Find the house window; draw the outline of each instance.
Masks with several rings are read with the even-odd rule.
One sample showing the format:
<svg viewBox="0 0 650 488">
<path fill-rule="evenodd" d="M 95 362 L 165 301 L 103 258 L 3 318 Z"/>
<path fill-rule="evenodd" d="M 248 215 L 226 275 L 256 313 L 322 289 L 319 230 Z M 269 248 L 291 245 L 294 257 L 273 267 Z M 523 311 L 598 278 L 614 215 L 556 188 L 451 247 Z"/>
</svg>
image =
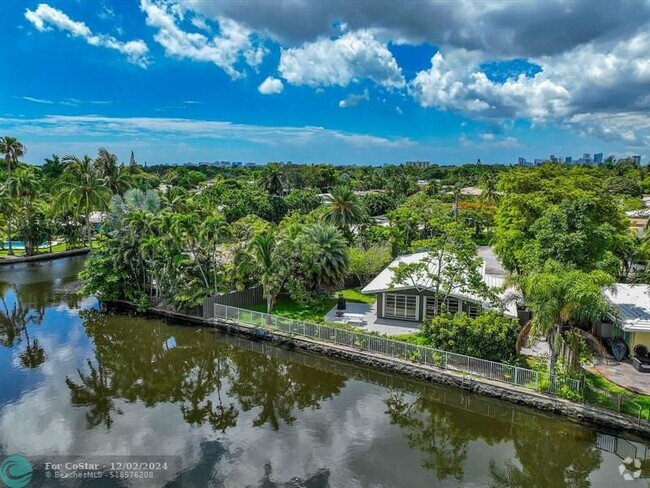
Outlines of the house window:
<svg viewBox="0 0 650 488">
<path fill-rule="evenodd" d="M 466 302 L 464 309 L 468 316 L 472 318 L 476 318 L 479 314 L 481 310 L 481 308 L 480 304 L 470 302 Z"/>
<path fill-rule="evenodd" d="M 449 297 L 446 299 L 438 299 L 436 308 L 436 301 L 435 297 L 426 297 L 425 314 L 426 318 L 431 318 L 444 312 L 454 315 L 458 313 L 460 309 L 460 302 L 457 298 Z"/>
<path fill-rule="evenodd" d="M 385 294 L 384 313 L 384 317 L 401 318 L 412 320 L 417 320 L 418 296 L 414 295 L 409 295 Z"/>
</svg>

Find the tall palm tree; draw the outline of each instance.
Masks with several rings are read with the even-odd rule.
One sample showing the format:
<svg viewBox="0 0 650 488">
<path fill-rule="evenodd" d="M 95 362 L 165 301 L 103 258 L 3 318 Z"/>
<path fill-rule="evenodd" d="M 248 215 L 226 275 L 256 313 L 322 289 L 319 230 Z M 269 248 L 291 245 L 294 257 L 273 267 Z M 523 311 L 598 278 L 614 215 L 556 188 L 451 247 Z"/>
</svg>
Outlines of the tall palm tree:
<svg viewBox="0 0 650 488">
<path fill-rule="evenodd" d="M 325 222 L 334 225 L 348 234 L 352 225 L 357 225 L 363 223 L 367 218 L 364 206 L 358 197 L 350 187 L 345 185 L 336 187 L 331 192 L 333 200 L 327 209 L 324 215 Z"/>
<path fill-rule="evenodd" d="M 279 267 L 279 263 L 277 257 L 277 242 L 274 236 L 270 233 L 256 235 L 251 241 L 248 253 L 252 261 L 245 263 L 256 271 L 263 289 L 263 293 L 266 298 L 267 304 L 267 313 L 271 314 L 273 307 L 274 298 L 277 291 L 274 285 Z"/>
<path fill-rule="evenodd" d="M 100 148 L 98 151 L 98 156 L 96 159 L 96 164 L 100 174 L 103 178 L 108 189 L 114 194 L 121 194 L 128 188 L 131 178 L 127 171 L 118 165 L 117 156 L 104 148 Z"/>
<path fill-rule="evenodd" d="M 26 147 L 14 137 L 8 136 L 0 138 L 0 154 L 4 154 L 7 171 L 7 183 L 12 179 L 12 171 L 18 167 L 19 162 L 19 158 L 24 157 L 26 153 Z M 7 225 L 8 255 L 13 255 L 14 254 L 12 246 L 12 230 L 11 221 L 9 221 Z"/>
<path fill-rule="evenodd" d="M 104 179 L 93 160 L 87 155 L 81 158 L 67 154 L 63 160 L 65 164 L 60 187 L 58 200 L 62 205 L 74 210 L 76 215 L 83 215 L 85 221 L 88 244 L 92 250 L 92 234 L 90 218 L 93 210 L 102 210 L 107 207 L 110 193 L 104 183 Z"/>
<path fill-rule="evenodd" d="M 210 266 L 212 270 L 212 278 L 215 295 L 218 292 L 217 288 L 218 252 L 219 247 L 230 235 L 230 228 L 226 220 L 221 216 L 210 216 L 202 222 L 199 231 L 199 237 L 203 247 L 208 253 Z"/>
<path fill-rule="evenodd" d="M 11 194 L 9 186 L 5 183 L 0 185 L 0 221 L 1 223 L 0 228 L 4 228 L 9 229 L 7 233 L 10 237 L 10 230 L 12 222 L 16 217 L 18 210 L 18 206 L 16 200 Z M 11 251 L 11 240 L 9 240 L 10 249 Z"/>
</svg>

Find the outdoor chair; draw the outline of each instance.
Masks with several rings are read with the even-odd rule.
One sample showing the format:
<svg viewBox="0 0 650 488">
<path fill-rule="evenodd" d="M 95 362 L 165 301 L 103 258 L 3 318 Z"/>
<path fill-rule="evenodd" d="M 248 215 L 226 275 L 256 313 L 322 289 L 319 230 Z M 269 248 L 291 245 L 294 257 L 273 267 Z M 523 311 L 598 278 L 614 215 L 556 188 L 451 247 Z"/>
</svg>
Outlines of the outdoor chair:
<svg viewBox="0 0 650 488">
<path fill-rule="evenodd" d="M 639 344 L 634 347 L 633 367 L 638 371 L 642 373 L 650 373 L 650 359 L 648 356 L 648 349 L 644 344 Z"/>
</svg>

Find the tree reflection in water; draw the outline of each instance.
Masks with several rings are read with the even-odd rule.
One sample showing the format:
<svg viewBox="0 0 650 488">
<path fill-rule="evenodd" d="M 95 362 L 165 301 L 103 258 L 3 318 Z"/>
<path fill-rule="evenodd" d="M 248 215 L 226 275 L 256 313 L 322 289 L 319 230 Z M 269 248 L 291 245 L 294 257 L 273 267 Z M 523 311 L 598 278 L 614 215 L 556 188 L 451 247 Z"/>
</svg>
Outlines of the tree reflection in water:
<svg viewBox="0 0 650 488">
<path fill-rule="evenodd" d="M 87 334 L 94 344 L 94 360 L 88 360 L 88 372 L 78 371 L 78 379 L 66 378 L 73 405 L 88 407 L 88 427 L 94 427 L 103 424 L 110 429 L 113 413 L 120 413 L 113 404 L 120 400 L 128 402 L 141 401 L 148 407 L 163 403 L 177 403 L 186 422 L 195 425 L 209 424 L 214 430 L 223 432 L 236 425 L 240 409 L 244 411 L 259 409 L 259 413 L 253 422 L 254 426 L 270 425 L 275 430 L 283 423 L 290 424 L 295 420 L 291 413 L 295 409 L 318 408 L 321 402 L 339 393 L 346 378 L 293 362 L 290 358 L 276 354 L 279 350 L 272 348 L 261 352 L 246 350 L 222 341 L 214 341 L 214 331 L 180 327 L 172 328 L 139 318 L 107 315 L 93 310 L 82 312 Z"/>
<path fill-rule="evenodd" d="M 585 488 L 591 485 L 587 476 L 602 463 L 601 453 L 594 445 L 594 433 L 558 419 L 551 419 L 524 411 L 503 409 L 489 400 L 475 397 L 449 402 L 444 396 L 463 397 L 463 392 L 448 392 L 442 391 L 423 392 L 409 401 L 403 392 L 392 393 L 386 401 L 388 415 L 393 423 L 401 427 L 410 447 L 418 449 L 423 455 L 422 466 L 435 472 L 440 481 L 451 477 L 462 482 L 470 441 L 481 440 L 489 445 L 513 441 L 518 462 L 508 461 L 501 467 L 492 459 L 489 466 L 491 486 L 495 488 L 523 488 L 548 487 Z M 465 400 L 465 408 L 458 408 Z M 519 417 L 520 421 L 515 423 L 514 417 Z"/>
<path fill-rule="evenodd" d="M 27 348 L 19 354 L 20 363 L 24 368 L 33 369 L 38 367 L 46 360 L 45 350 L 40 346 L 37 338 L 30 338 L 28 327 L 32 325 L 41 325 L 44 316 L 46 305 L 42 304 L 35 307 L 27 305 L 31 303 L 29 299 L 25 299 L 25 292 L 29 291 L 29 287 L 22 286 L 18 287 L 12 287 L 5 285 L 0 290 L 0 345 L 10 348 L 17 344 L 21 344 L 24 340 Z"/>
<path fill-rule="evenodd" d="M 503 466 L 497 466 L 493 460 L 490 465 L 491 488 L 541 488 L 550 486 L 560 488 L 586 488 L 592 485 L 588 477 L 602 462 L 601 452 L 595 447 L 591 433 L 565 422 L 556 422 L 555 428 L 537 429 L 516 429 L 513 433 L 513 440 L 516 450 L 518 463 L 509 461 Z"/>
</svg>

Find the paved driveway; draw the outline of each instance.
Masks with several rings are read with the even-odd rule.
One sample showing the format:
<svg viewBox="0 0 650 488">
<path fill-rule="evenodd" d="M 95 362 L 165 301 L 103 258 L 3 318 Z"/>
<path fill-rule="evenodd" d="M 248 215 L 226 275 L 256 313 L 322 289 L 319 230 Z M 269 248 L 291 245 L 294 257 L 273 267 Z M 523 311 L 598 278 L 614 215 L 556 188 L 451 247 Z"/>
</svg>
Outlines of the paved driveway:
<svg viewBox="0 0 650 488">
<path fill-rule="evenodd" d="M 376 302 L 372 304 L 349 302 L 348 300 L 346 310 L 342 311 L 346 313 L 363 314 L 367 324 L 361 327 L 363 330 L 372 331 L 388 335 L 398 335 L 418 332 L 418 323 L 406 321 L 383 319 L 377 317 Z M 326 322 L 345 323 L 344 319 L 336 316 L 337 308 L 335 305 L 325 316 Z"/>
</svg>

